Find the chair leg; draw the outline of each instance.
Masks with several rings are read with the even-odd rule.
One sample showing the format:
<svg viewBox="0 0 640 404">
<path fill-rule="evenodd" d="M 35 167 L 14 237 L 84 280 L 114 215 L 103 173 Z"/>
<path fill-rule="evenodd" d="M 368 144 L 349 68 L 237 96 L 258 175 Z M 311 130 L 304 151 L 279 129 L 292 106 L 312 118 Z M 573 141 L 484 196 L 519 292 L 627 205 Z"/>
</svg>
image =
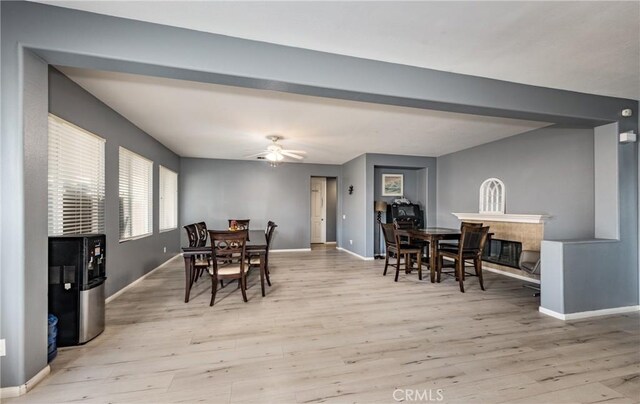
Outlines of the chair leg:
<svg viewBox="0 0 640 404">
<path fill-rule="evenodd" d="M 457 260 L 456 261 L 456 272 L 458 276 L 458 278 L 460 289 L 461 292 L 464 293 L 464 278 L 462 273 L 464 270 L 464 261 L 459 259 Z"/>
<path fill-rule="evenodd" d="M 400 258 L 401 254 L 397 253 L 399 254 L 396 254 L 396 269 L 395 280 L 393 281 L 397 282 L 399 277 L 400 265 Z"/>
<path fill-rule="evenodd" d="M 437 283 L 440 283 L 441 281 L 441 275 L 443 264 L 443 258 L 444 257 L 440 256 L 435 260 L 436 264 L 436 279 Z"/>
<path fill-rule="evenodd" d="M 412 255 L 408 253 L 406 253 L 405 255 L 404 253 L 405 265 L 405 273 L 407 274 L 411 273 L 412 267 Z"/>
<path fill-rule="evenodd" d="M 211 294 L 212 294 L 210 303 L 210 307 L 214 305 L 217 289 L 217 280 L 216 278 L 212 276 L 211 278 L 212 282 L 212 290 Z"/>
<path fill-rule="evenodd" d="M 422 280 L 422 251 L 420 251 L 417 255 L 417 260 L 418 272 L 419 280 Z"/>
<path fill-rule="evenodd" d="M 222 288 L 224 288 L 224 285 L 223 280 L 220 280 L 221 289 Z"/>
<path fill-rule="evenodd" d="M 482 264 L 482 260 L 478 257 L 474 259 L 474 264 L 477 277 L 478 275 L 480 286 L 481 286 L 481 290 L 485 290 L 483 283 Z"/>
<path fill-rule="evenodd" d="M 240 279 L 239 280 L 239 284 L 241 289 L 243 300 L 244 302 L 248 302 L 248 300 L 246 294 L 246 273 L 243 273 Z"/>
<path fill-rule="evenodd" d="M 268 286 L 271 287 L 270 277 L 270 273 L 267 266 L 266 268 L 265 266 L 265 276 Z"/>
<path fill-rule="evenodd" d="M 386 276 L 388 266 L 389 258 L 389 252 L 387 249 L 385 256 L 385 264 L 383 274 L 383 276 Z"/>
</svg>

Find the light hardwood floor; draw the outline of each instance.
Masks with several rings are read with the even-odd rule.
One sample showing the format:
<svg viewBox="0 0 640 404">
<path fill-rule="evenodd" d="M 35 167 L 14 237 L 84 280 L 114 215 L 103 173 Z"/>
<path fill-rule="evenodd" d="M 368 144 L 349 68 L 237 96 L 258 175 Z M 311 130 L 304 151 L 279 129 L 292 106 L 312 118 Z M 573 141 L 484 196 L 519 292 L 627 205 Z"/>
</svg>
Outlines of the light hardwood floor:
<svg viewBox="0 0 640 404">
<path fill-rule="evenodd" d="M 393 275 L 382 276 L 382 261 L 363 261 L 336 249 L 294 253 L 274 253 L 271 258 L 273 286 L 262 299 L 256 273 L 249 278 L 248 303 L 244 303 L 234 284 L 219 291 L 215 307 L 209 307 L 210 283 L 207 279 L 198 283 L 188 304 L 183 303 L 183 278 L 182 259 L 176 259 L 107 305 L 107 327 L 103 335 L 82 347 L 62 350 L 52 365 L 52 374 L 26 395 L 6 402 L 122 402 L 303 403 L 320 402 L 343 403 L 392 403 L 395 397 L 405 399 L 407 390 L 440 392 L 446 402 L 468 403 L 635 402 L 640 401 L 640 322 L 638 314 L 613 316 L 582 321 L 564 322 L 539 314 L 537 301 L 520 281 L 485 272 L 486 292 L 480 291 L 476 278 L 467 278 L 465 294 L 460 293 L 453 279 L 446 277 L 440 285 L 417 280 L 417 274 L 402 275 L 398 283 L 393 283 Z"/>
</svg>

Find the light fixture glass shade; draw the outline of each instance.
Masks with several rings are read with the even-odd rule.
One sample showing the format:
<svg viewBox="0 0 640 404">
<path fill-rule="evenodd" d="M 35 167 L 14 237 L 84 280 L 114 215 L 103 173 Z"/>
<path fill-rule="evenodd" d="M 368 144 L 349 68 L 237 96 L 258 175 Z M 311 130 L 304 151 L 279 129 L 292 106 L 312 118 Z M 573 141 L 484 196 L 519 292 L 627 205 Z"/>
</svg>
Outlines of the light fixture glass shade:
<svg viewBox="0 0 640 404">
<path fill-rule="evenodd" d="M 278 152 L 270 152 L 265 156 L 267 160 L 274 162 L 278 161 L 282 161 L 284 158 L 284 156 Z"/>
<path fill-rule="evenodd" d="M 376 201 L 375 204 L 374 208 L 376 212 L 385 212 L 387 208 L 387 202 L 383 201 Z"/>
</svg>

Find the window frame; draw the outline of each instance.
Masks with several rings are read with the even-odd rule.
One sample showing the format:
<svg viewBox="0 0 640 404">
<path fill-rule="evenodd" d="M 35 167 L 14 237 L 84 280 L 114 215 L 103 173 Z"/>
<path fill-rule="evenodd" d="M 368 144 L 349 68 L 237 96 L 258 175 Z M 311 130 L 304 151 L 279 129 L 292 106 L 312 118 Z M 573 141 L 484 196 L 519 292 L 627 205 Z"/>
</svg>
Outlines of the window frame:
<svg viewBox="0 0 640 404">
<path fill-rule="evenodd" d="M 164 166 L 159 164 L 159 198 L 158 202 L 159 218 L 159 232 L 162 233 L 172 231 L 178 229 L 178 212 L 179 191 L 178 187 L 179 175 L 178 173 Z M 164 207 L 163 203 L 164 199 L 163 190 L 165 190 L 163 186 L 163 171 L 167 174 L 175 176 L 175 184 L 174 207 L 174 214 L 175 216 L 174 227 L 162 228 Z"/>
<path fill-rule="evenodd" d="M 151 160 L 123 146 L 119 146 L 118 155 L 118 197 L 119 201 L 118 210 L 118 217 L 119 227 L 118 235 L 119 243 L 142 239 L 154 235 L 154 225 L 153 221 L 154 211 L 153 195 L 154 169 L 154 162 Z M 122 207 L 121 187 L 122 183 L 122 153 L 123 151 L 130 154 L 132 157 L 131 161 L 136 158 L 149 164 L 149 172 L 148 209 L 149 231 L 145 233 L 133 235 L 126 237 L 122 237 L 122 231 L 121 227 L 122 223 L 122 219 L 121 215 Z M 133 216 L 133 207 L 129 207 L 130 211 L 131 219 Z M 131 179 L 129 177 L 129 183 L 131 183 Z M 130 194 L 129 197 L 132 199 Z"/>
</svg>

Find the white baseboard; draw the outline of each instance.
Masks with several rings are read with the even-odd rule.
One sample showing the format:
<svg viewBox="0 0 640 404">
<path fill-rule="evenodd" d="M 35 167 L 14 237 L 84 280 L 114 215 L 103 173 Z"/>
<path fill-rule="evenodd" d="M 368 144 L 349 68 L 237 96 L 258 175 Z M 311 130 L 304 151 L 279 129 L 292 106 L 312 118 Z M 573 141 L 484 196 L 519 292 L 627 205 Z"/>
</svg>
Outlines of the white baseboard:
<svg viewBox="0 0 640 404">
<path fill-rule="evenodd" d="M 539 308 L 539 312 L 544 314 L 564 321 L 569 320 L 585 319 L 587 318 L 626 313 L 640 311 L 640 306 L 636 305 L 637 306 L 630 306 L 598 310 L 564 314 L 560 313 L 554 311 L 540 306 Z"/>
<path fill-rule="evenodd" d="M 330 244 L 334 245 L 338 243 L 334 241 L 330 241 L 332 242 L 327 242 L 324 244 Z"/>
<path fill-rule="evenodd" d="M 40 371 L 33 377 L 24 384 L 17 386 L 12 386 L 8 387 L 0 388 L 0 398 L 6 398 L 17 397 L 23 395 L 32 389 L 50 373 L 50 366 L 48 365 Z"/>
<path fill-rule="evenodd" d="M 358 254 L 347 249 L 340 247 L 336 247 L 337 250 L 343 251 L 355 256 L 363 260 L 367 260 L 367 261 L 376 259 L 373 257 L 365 257 Z"/>
<path fill-rule="evenodd" d="M 539 284 L 540 284 L 540 280 L 531 278 L 521 275 L 516 274 L 506 271 L 502 270 L 483 266 L 483 270 L 496 273 L 510 277 L 525 281 L 530 283 Z"/>
<path fill-rule="evenodd" d="M 311 248 L 301 248 L 297 249 L 276 249 L 270 250 L 271 253 L 276 252 L 307 252 L 311 251 Z"/>
<path fill-rule="evenodd" d="M 169 264 L 170 262 L 178 257 L 182 257 L 181 253 L 172 257 L 166 261 L 150 271 L 140 277 L 131 283 L 127 285 L 106 299 L 105 301 L 106 305 L 121 295 L 126 291 L 135 285 L 141 282 L 153 273 L 159 269 Z"/>
</svg>

